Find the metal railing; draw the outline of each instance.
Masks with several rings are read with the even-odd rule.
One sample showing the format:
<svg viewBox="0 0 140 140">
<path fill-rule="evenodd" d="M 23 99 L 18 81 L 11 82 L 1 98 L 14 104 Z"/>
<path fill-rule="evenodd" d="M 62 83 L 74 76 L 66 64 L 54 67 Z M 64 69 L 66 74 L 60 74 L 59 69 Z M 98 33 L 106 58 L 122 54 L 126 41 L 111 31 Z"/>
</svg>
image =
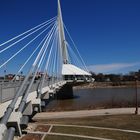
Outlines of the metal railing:
<svg viewBox="0 0 140 140">
<path fill-rule="evenodd" d="M 13 99 L 15 94 L 16 94 L 18 90 L 22 83 L 22 81 L 17 81 L 15 82 L 6 82 L 0 83 L 0 103 L 3 103 Z M 37 91 L 38 85 L 40 81 L 41 80 L 35 80 L 30 90 L 30 92 L 32 92 Z M 45 87 L 56 83 L 57 81 L 54 79 L 55 80 L 49 79 L 45 81 L 44 86 Z M 26 90 L 26 89 L 28 82 L 25 86 L 23 91 Z"/>
</svg>

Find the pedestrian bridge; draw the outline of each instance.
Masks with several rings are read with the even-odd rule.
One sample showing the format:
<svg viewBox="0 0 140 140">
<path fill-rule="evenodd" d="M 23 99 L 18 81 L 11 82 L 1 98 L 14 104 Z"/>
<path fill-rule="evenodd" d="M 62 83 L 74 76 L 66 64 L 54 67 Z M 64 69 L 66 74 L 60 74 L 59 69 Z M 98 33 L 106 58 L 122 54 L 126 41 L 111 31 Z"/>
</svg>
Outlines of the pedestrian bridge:
<svg viewBox="0 0 140 140">
<path fill-rule="evenodd" d="M 1 109 L 0 115 L 0 119 L 4 114 L 4 113 L 6 110 L 8 106 L 12 101 L 17 91 L 20 87 L 22 82 L 17 81 L 19 82 L 9 83 L 11 82 L 5 83 L 1 83 L 0 86 L 0 111 Z M 48 100 L 54 96 L 59 90 L 60 89 L 66 84 L 66 81 L 60 81 L 52 83 L 50 81 L 46 81 L 42 89 L 42 93 L 41 97 L 42 96 L 40 101 L 39 102 L 38 104 L 42 105 L 41 104 L 41 100 Z M 26 102 L 28 102 L 26 103 L 32 102 L 33 105 L 36 101 L 36 98 L 38 94 L 37 88 L 38 90 L 38 85 L 40 81 L 35 81 L 32 86 L 29 92 L 29 95 Z M 20 94 L 14 109 L 15 110 L 17 109 L 21 100 L 22 96 L 22 94 Z M 24 88 L 26 88 L 27 85 L 26 84 Z"/>
<path fill-rule="evenodd" d="M 24 32 L 1 44 L 0 45 L 0 56 L 3 61 L 0 64 L 0 72 L 1 74 L 4 68 L 4 78 L 0 84 L 0 118 L 1 116 L 0 125 L 0 140 L 12 140 L 15 135 L 22 136 L 22 130 L 27 126 L 29 121 L 34 114 L 42 111 L 42 107 L 45 107 L 47 101 L 48 101 L 57 95 L 66 96 L 71 96 L 72 92 L 72 86 L 85 83 L 92 82 L 94 81 L 87 69 L 87 68 L 74 42 L 63 21 L 62 16 L 60 1 L 58 0 L 58 15 Z M 9 72 L 15 75 L 12 78 L 8 79 L 6 75 L 7 70 L 6 68 L 7 67 Z M 66 32 L 68 37 L 66 40 Z"/>
</svg>

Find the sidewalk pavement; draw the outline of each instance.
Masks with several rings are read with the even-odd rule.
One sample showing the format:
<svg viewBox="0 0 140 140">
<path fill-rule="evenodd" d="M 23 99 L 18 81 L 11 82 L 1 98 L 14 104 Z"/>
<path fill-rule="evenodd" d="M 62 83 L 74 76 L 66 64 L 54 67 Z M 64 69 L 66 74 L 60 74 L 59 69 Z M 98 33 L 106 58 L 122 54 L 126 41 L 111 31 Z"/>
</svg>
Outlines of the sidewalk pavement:
<svg viewBox="0 0 140 140">
<path fill-rule="evenodd" d="M 57 112 L 47 112 L 37 113 L 33 118 L 33 120 L 37 121 L 38 120 L 56 119 L 68 118 L 72 118 L 87 117 L 97 116 L 112 115 L 130 114 L 134 114 L 135 110 L 135 108 L 116 108 L 112 109 L 107 109 L 91 110 L 87 110 L 73 111 Z"/>
</svg>

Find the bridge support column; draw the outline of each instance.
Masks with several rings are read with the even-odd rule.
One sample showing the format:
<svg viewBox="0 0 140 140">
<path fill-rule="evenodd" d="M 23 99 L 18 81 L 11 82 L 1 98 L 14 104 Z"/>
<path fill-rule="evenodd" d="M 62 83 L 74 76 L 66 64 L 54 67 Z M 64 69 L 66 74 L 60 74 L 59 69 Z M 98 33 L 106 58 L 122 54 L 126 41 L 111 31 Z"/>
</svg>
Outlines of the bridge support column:
<svg viewBox="0 0 140 140">
<path fill-rule="evenodd" d="M 69 99 L 73 98 L 73 89 L 72 85 L 69 84 L 65 84 L 60 90 L 57 94 L 57 99 Z"/>
</svg>

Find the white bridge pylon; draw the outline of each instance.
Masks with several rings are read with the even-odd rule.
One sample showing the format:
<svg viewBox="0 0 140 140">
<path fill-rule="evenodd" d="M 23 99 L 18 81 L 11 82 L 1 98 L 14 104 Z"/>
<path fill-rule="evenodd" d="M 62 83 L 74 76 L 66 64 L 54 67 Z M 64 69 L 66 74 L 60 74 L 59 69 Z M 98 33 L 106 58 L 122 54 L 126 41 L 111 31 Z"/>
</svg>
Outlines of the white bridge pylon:
<svg viewBox="0 0 140 140">
<path fill-rule="evenodd" d="M 61 9 L 60 0 L 58 0 L 58 19 L 59 35 L 59 43 L 61 47 L 62 51 L 63 64 L 62 67 L 62 74 L 65 80 L 69 81 L 78 80 L 90 80 L 91 75 L 88 71 L 85 64 L 77 49 L 75 44 L 70 35 L 70 34 L 66 28 L 66 30 L 70 39 L 72 42 L 74 47 L 76 48 L 75 51 L 77 51 L 79 56 L 81 57 L 78 58 L 80 58 L 83 65 L 83 69 L 84 68 L 86 69 L 84 70 L 80 68 L 75 65 L 71 64 L 71 61 L 69 56 L 70 54 L 68 50 L 69 44 L 66 39 L 65 35 L 64 26 L 62 15 Z"/>
<path fill-rule="evenodd" d="M 15 133 L 21 137 L 21 127 L 28 123 L 29 116 L 31 116 L 34 111 L 41 111 L 41 104 L 43 100 L 49 99 L 67 83 L 71 82 L 73 84 L 76 82 L 89 82 L 93 81 L 79 52 L 66 27 L 63 22 L 60 1 L 58 0 L 58 15 L 44 22 L 5 42 L 0 45 L 0 59 L 4 61 L 0 61 L 0 74 L 2 74 L 3 69 L 6 67 L 9 73 L 12 73 L 12 78 L 7 79 L 5 75 L 4 81 L 5 80 L 4 84 L 0 85 L 5 90 L 1 90 L 0 97 L 5 96 L 4 98 L 1 98 L 0 106 L 4 107 L 5 114 L 2 110 L 3 115 L 0 121 L 0 140 L 4 140 L 8 138 L 8 140 L 12 140 Z M 69 39 L 66 39 L 66 35 L 67 35 Z"/>
</svg>

